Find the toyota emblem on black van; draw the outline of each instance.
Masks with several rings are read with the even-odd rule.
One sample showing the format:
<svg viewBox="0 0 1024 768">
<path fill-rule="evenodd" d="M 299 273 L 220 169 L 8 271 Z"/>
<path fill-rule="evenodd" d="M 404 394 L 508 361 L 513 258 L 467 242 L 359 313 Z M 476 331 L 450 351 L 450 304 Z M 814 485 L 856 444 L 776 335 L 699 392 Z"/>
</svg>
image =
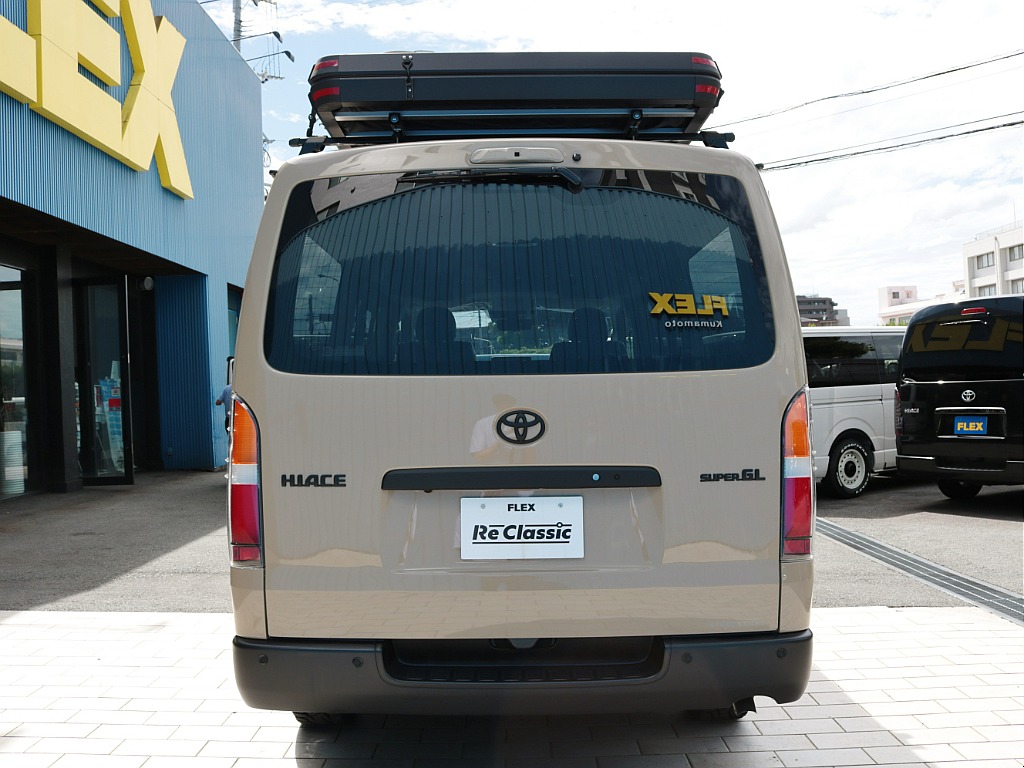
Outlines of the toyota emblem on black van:
<svg viewBox="0 0 1024 768">
<path fill-rule="evenodd" d="M 541 438 L 547 429 L 542 417 L 535 412 L 527 410 L 513 410 L 502 415 L 497 419 L 496 428 L 497 435 L 507 442 L 518 445 L 525 445 L 535 442 Z"/>
<path fill-rule="evenodd" d="M 976 393 L 972 390 L 969 389 L 962 392 L 961 399 L 965 402 L 970 402 L 974 401 L 976 397 Z"/>
</svg>

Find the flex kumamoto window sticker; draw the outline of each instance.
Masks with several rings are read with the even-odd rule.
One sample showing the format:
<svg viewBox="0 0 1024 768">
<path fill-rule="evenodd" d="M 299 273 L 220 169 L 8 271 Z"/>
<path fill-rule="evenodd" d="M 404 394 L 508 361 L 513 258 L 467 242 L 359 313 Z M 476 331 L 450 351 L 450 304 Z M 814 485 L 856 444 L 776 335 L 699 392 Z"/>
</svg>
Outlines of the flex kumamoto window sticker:
<svg viewBox="0 0 1024 768">
<path fill-rule="evenodd" d="M 722 296 L 704 294 L 698 297 L 692 294 L 648 292 L 649 297 L 655 303 L 649 314 L 653 316 L 670 316 L 662 318 L 666 329 L 681 328 L 701 328 L 724 329 L 724 319 L 729 317 L 728 299 Z"/>
</svg>

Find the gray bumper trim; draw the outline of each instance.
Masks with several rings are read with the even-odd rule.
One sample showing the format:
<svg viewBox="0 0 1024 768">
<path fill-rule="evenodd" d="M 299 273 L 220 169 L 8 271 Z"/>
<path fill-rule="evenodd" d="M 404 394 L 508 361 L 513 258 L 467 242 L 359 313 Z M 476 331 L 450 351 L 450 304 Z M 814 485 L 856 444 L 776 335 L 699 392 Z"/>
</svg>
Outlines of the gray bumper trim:
<svg viewBox="0 0 1024 768">
<path fill-rule="evenodd" d="M 665 652 L 661 669 L 651 677 L 627 680 L 532 683 L 445 683 L 396 681 L 384 671 L 382 642 L 367 642 L 234 639 L 233 654 L 236 683 L 245 703 L 256 708 L 302 712 L 422 714 L 518 714 L 665 711 L 724 708 L 740 700 L 760 694 L 781 703 L 797 700 L 803 693 L 810 675 L 813 643 L 811 630 L 794 633 L 664 638 Z"/>
<path fill-rule="evenodd" d="M 940 466 L 935 457 L 921 456 L 897 455 L 897 471 L 910 477 L 935 481 L 956 480 L 967 482 L 974 482 L 984 485 L 1015 485 L 1024 483 L 1024 461 L 1007 460 L 1004 469 L 958 468 L 950 466 Z M 941 461 L 955 462 L 955 459 L 944 459 Z"/>
</svg>

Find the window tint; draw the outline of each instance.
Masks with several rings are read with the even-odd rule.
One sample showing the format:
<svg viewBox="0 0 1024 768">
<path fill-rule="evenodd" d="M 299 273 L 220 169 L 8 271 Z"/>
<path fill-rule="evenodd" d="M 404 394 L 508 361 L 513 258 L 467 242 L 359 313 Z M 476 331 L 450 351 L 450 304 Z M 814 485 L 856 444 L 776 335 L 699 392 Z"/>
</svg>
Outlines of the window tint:
<svg viewBox="0 0 1024 768">
<path fill-rule="evenodd" d="M 960 304 L 911 323 L 906 334 L 901 363 L 903 377 L 920 381 L 1000 379 L 1019 379 L 1024 369 L 1024 323 L 1021 318 L 1024 299 L 1013 297 L 991 300 L 987 304 L 979 302 L 977 306 L 988 310 L 977 315 L 963 314 Z M 974 306 L 970 299 L 965 307 Z"/>
<path fill-rule="evenodd" d="M 808 336 L 804 338 L 804 343 L 808 372 L 808 380 L 811 387 L 835 386 L 869 384 L 878 384 L 881 380 L 881 363 L 876 353 L 874 341 L 870 335 L 837 336 Z"/>
<path fill-rule="evenodd" d="M 763 266 L 745 194 L 735 179 L 662 172 L 578 171 L 582 184 L 522 175 L 512 169 L 502 173 L 445 172 L 345 178 L 302 185 L 293 193 L 274 274 L 265 341 L 267 360 L 279 370 L 317 374 L 376 375 L 458 375 L 643 372 L 747 367 L 765 362 L 774 351 L 774 334 Z"/>
<path fill-rule="evenodd" d="M 898 368 L 900 352 L 903 341 L 903 335 L 892 333 L 873 333 L 872 338 L 876 355 L 880 362 L 880 375 L 882 383 L 895 383 L 898 378 Z"/>
</svg>

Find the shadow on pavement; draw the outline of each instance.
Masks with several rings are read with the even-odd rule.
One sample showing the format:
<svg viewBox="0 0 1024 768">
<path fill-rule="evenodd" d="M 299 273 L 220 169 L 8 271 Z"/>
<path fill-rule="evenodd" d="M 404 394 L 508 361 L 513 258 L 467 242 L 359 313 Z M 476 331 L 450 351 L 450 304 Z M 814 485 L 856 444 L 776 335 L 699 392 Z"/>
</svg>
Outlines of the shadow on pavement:
<svg viewBox="0 0 1024 768">
<path fill-rule="evenodd" d="M 230 612 L 225 525 L 225 482 L 222 472 L 156 472 L 136 475 L 136 485 L 92 487 L 68 494 L 47 494 L 21 498 L 0 504 L 0 610 L 149 611 Z"/>
<path fill-rule="evenodd" d="M 832 499 L 818 490 L 818 514 L 826 518 L 875 519 L 903 517 L 925 512 L 998 520 L 1021 519 L 1024 508 L 1024 486 L 985 486 L 977 496 L 967 501 L 954 501 L 943 495 L 934 482 L 908 479 L 897 475 L 874 475 L 864 493 L 859 497 L 852 499 Z"/>
</svg>

